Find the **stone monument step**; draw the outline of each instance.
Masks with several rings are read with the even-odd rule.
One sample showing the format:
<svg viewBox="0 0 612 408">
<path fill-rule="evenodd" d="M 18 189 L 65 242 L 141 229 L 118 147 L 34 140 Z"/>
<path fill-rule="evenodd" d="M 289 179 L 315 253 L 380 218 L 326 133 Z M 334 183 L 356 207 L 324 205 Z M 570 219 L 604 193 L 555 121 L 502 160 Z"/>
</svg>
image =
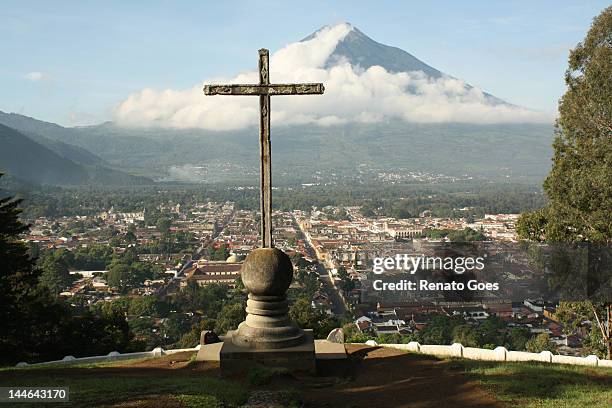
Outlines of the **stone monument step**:
<svg viewBox="0 0 612 408">
<path fill-rule="evenodd" d="M 315 340 L 314 344 L 315 346 L 315 355 L 317 360 L 337 360 L 346 359 L 347 355 L 344 344 L 330 342 L 326 340 Z M 201 345 L 196 358 L 197 361 L 201 361 L 220 362 L 220 352 L 224 342 Z"/>
<path fill-rule="evenodd" d="M 341 360 L 347 358 L 347 354 L 345 349 L 344 344 L 331 342 L 327 340 L 315 340 L 315 354 L 317 360 Z"/>
<path fill-rule="evenodd" d="M 220 362 L 220 352 L 224 342 L 219 342 L 217 343 L 207 344 L 201 345 L 200 349 L 197 354 L 196 361 L 201 361 Z"/>
</svg>

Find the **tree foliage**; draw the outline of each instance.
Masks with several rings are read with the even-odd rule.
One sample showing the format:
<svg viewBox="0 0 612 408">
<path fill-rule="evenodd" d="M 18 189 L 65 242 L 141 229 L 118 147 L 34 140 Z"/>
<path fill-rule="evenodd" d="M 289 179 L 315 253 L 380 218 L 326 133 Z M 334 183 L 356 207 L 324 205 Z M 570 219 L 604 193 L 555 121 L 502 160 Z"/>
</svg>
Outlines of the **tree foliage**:
<svg viewBox="0 0 612 408">
<path fill-rule="evenodd" d="M 226 334 L 228 330 L 233 330 L 237 329 L 238 325 L 245 319 L 246 315 L 244 304 L 236 302 L 238 303 L 229 303 L 223 306 L 221 310 L 218 315 L 215 327 L 215 332 L 221 334 Z"/>
<path fill-rule="evenodd" d="M 585 241 L 610 243 L 612 239 L 612 146 L 612 60 L 612 7 L 608 7 L 595 19 L 585 39 L 569 55 L 569 65 L 565 77 L 567 89 L 559 104 L 559 117 L 556 127 L 552 170 L 545 181 L 544 188 L 550 202 L 546 208 L 533 213 L 524 214 L 519 223 L 519 231 L 526 238 L 559 242 L 570 242 Z"/>
<path fill-rule="evenodd" d="M 62 259 L 60 250 L 53 252 L 48 252 L 45 257 L 42 258 L 39 266 L 42 271 L 40 278 L 40 282 L 49 289 L 52 293 L 56 295 L 63 291 L 72 281 L 66 261 Z"/>
<path fill-rule="evenodd" d="M 527 351 L 535 353 L 540 353 L 538 352 L 546 351 L 555 352 L 557 348 L 555 344 L 550 341 L 550 336 L 546 333 L 541 333 L 526 342 L 526 347 Z"/>
<path fill-rule="evenodd" d="M 552 170 L 544 182 L 544 189 L 550 201 L 548 206 L 538 211 L 523 214 L 517 224 L 517 230 L 522 238 L 538 241 L 555 242 L 588 242 L 604 244 L 612 244 L 612 152 L 612 62 L 612 5 L 596 17 L 585 39 L 570 52 L 568 68 L 565 75 L 567 90 L 559 104 L 559 118 L 556 125 Z M 594 331 L 599 330 L 602 342 L 607 350 L 607 358 L 612 358 L 612 305 L 608 301 L 602 306 L 588 302 L 566 304 L 565 308 L 571 308 L 575 319 L 584 318 L 596 322 L 597 328 L 591 331 L 589 337 L 598 336 Z M 573 315 L 564 310 L 565 316 Z"/>
</svg>

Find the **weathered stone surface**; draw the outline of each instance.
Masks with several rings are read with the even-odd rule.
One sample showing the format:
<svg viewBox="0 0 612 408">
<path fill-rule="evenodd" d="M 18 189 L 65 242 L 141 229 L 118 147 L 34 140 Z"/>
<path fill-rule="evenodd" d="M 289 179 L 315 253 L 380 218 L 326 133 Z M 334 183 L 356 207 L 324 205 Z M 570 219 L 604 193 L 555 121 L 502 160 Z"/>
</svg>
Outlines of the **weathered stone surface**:
<svg viewBox="0 0 612 408">
<path fill-rule="evenodd" d="M 219 342 L 220 343 L 215 343 L 203 345 L 198 351 L 196 358 L 197 361 L 220 362 L 220 353 L 223 343 Z"/>
<path fill-rule="evenodd" d="M 221 341 L 218 336 L 214 331 L 204 330 L 201 332 L 200 341 L 200 345 L 203 345 L 217 343 Z"/>
<path fill-rule="evenodd" d="M 245 261 L 241 269 L 241 277 L 244 284 L 249 293 L 256 296 L 284 296 L 292 281 L 293 275 L 293 266 L 289 257 L 283 252 L 276 248 L 259 248 L 250 252 Z"/>
<path fill-rule="evenodd" d="M 344 333 L 342 328 L 336 328 L 331 331 L 330 332 L 327 337 L 327 341 L 335 343 L 344 343 Z"/>
<path fill-rule="evenodd" d="M 289 319 L 286 292 L 292 280 L 293 274 L 293 266 L 288 256 L 276 248 L 260 248 L 252 251 L 247 257 L 242 267 L 241 273 L 242 281 L 249 292 L 246 311 L 248 316 L 239 326 L 232 336 L 232 341 L 236 346 L 254 349 L 277 349 L 299 345 L 304 341 L 303 332 Z"/>
<path fill-rule="evenodd" d="M 220 364 L 223 374 L 233 374 L 247 371 L 252 367 L 258 365 L 269 367 L 280 367 L 285 368 L 293 372 L 305 372 L 315 374 L 316 368 L 314 338 L 312 330 L 303 330 L 304 341 L 297 345 L 278 349 L 256 349 L 237 346 L 232 338 L 235 332 L 228 332 L 224 340 L 220 353 Z"/>
<path fill-rule="evenodd" d="M 339 360 L 346 359 L 347 355 L 346 350 L 343 344 L 336 343 L 325 340 L 315 340 L 315 352 L 317 360 Z"/>
<path fill-rule="evenodd" d="M 519 351 L 508 351 L 506 354 L 506 361 L 520 361 L 518 362 L 527 361 L 535 361 L 550 362 L 552 354 L 549 356 L 548 354 L 536 353 L 527 352 Z"/>
</svg>

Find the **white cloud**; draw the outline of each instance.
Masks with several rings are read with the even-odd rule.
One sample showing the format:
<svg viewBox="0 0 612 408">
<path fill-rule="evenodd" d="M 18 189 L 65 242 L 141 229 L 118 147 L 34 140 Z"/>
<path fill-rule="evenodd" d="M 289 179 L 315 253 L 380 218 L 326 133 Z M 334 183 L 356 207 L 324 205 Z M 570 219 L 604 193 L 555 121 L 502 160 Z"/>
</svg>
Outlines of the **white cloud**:
<svg viewBox="0 0 612 408">
<path fill-rule="evenodd" d="M 351 122 L 374 123 L 390 118 L 398 118 L 412 122 L 428 123 L 449 122 L 480 123 L 542 122 L 551 122 L 550 116 L 506 104 L 491 104 L 480 89 L 468 87 L 463 81 L 448 77 L 432 79 L 420 72 L 392 73 L 377 65 L 365 70 L 340 59 L 327 69 L 323 67 L 337 45 L 352 29 L 348 23 L 322 29 L 312 40 L 290 44 L 272 55 L 270 65 L 272 82 L 324 82 L 326 90 L 324 95 L 300 96 L 278 96 L 272 98 L 272 121 L 276 124 L 313 124 L 327 126 Z M 258 100 L 254 97 L 220 96 L 206 97 L 200 84 L 190 89 L 157 91 L 148 88 L 131 95 L 116 107 L 114 114 L 116 122 L 125 126 L 154 126 L 178 128 L 202 128 L 214 130 L 234 130 L 258 124 Z M 205 83 L 257 83 L 257 71 L 250 71 L 231 78 L 216 78 Z"/>
<path fill-rule="evenodd" d="M 25 79 L 34 82 L 51 79 L 51 77 L 49 74 L 42 72 L 35 71 L 27 73 L 22 77 Z"/>
</svg>

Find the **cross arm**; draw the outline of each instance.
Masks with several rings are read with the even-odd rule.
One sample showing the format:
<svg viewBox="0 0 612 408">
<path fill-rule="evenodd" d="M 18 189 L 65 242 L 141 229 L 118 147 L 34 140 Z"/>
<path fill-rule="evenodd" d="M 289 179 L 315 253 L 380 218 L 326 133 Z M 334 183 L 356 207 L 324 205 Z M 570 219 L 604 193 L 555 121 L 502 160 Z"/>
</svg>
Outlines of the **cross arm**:
<svg viewBox="0 0 612 408">
<path fill-rule="evenodd" d="M 250 85 L 233 84 L 229 85 L 204 85 L 204 93 L 207 95 L 295 95 L 318 94 L 324 94 L 324 87 L 322 83 L 305 83 L 303 84 L 281 84 L 259 85 L 258 84 Z"/>
</svg>

